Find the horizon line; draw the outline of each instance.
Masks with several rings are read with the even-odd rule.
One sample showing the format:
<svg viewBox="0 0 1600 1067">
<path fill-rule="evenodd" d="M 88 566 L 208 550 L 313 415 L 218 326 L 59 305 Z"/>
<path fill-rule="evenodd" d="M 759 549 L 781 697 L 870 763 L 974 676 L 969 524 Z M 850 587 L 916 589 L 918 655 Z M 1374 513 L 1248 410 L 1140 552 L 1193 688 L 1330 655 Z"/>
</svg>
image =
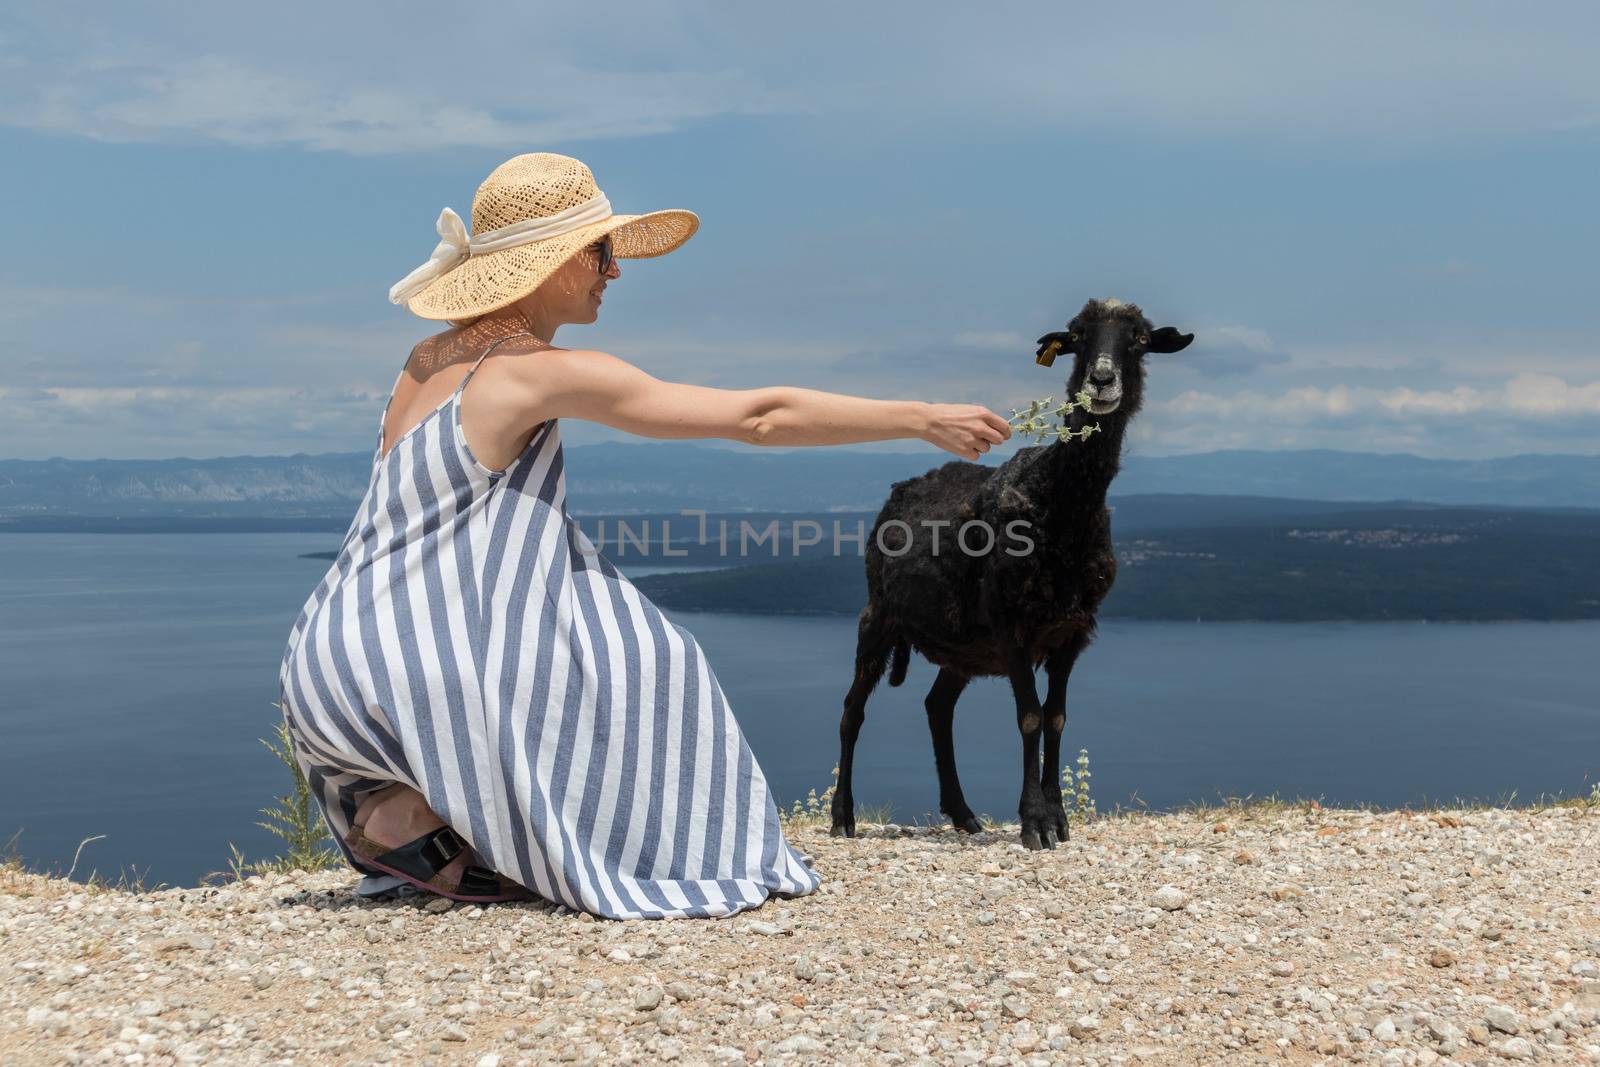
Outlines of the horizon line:
<svg viewBox="0 0 1600 1067">
<path fill-rule="evenodd" d="M 1233 448 L 1173 453 L 1124 453 L 1124 458 L 1153 459 L 1174 459 L 1205 456 L 1253 454 L 1282 455 L 1317 453 L 1411 459 L 1433 462 L 1490 462 L 1529 458 L 1545 459 L 1554 458 L 1600 459 L 1600 452 L 1521 452 L 1479 457 L 1459 456 L 1426 456 L 1415 453 L 1323 448 Z M 565 445 L 570 451 L 612 446 L 629 448 L 667 445 L 671 447 L 750 455 L 789 455 L 799 453 L 847 453 L 866 456 L 897 455 L 911 456 L 922 454 L 925 449 L 864 449 L 849 445 L 797 446 L 780 447 L 749 445 L 737 442 L 720 444 L 694 439 L 642 439 L 638 441 L 608 441 Z M 0 463 L 104 463 L 209 462 L 245 459 L 278 459 L 344 457 L 367 454 L 367 450 L 351 449 L 346 451 L 237 453 L 202 456 L 189 455 L 118 457 L 101 456 L 85 457 L 52 456 L 36 458 L 0 457 Z"/>
</svg>

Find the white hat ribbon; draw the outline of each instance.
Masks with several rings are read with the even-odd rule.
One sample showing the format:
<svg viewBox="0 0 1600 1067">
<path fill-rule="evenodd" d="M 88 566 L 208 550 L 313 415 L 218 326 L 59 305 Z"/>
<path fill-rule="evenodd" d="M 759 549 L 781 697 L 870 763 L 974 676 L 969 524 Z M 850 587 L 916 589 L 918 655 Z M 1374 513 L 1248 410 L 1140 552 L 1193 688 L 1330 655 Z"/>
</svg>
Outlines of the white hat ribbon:
<svg viewBox="0 0 1600 1067">
<path fill-rule="evenodd" d="M 590 200 L 552 215 L 527 219 L 477 235 L 469 235 L 462 219 L 449 207 L 443 208 L 436 222 L 436 231 L 441 239 L 427 261 L 389 289 L 391 303 L 403 304 L 433 281 L 453 269 L 470 256 L 534 242 L 563 234 L 609 217 L 613 214 L 609 200 L 604 193 L 599 193 Z"/>
</svg>

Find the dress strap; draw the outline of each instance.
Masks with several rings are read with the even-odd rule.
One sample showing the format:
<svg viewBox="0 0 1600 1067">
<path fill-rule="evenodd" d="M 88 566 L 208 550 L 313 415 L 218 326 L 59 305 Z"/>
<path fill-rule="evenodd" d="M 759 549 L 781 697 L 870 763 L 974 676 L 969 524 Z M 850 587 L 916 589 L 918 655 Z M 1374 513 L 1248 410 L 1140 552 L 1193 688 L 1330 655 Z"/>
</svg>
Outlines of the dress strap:
<svg viewBox="0 0 1600 1067">
<path fill-rule="evenodd" d="M 459 398 L 467 384 L 476 373 L 484 359 L 490 355 L 499 344 L 516 337 L 523 336 L 536 336 L 528 331 L 519 331 L 500 338 L 491 343 L 479 357 L 457 387 L 454 395 Z"/>
<path fill-rule="evenodd" d="M 384 443 L 388 412 L 391 408 L 395 394 L 421 342 L 412 350 L 395 381 L 381 415 L 374 455 L 375 464 L 384 457 Z M 537 336 L 528 331 L 518 331 L 496 340 L 487 347 L 474 363 L 471 369 L 458 385 L 452 395 L 452 400 L 458 402 L 464 388 L 476 372 L 483 361 L 502 342 L 518 336 Z"/>
</svg>

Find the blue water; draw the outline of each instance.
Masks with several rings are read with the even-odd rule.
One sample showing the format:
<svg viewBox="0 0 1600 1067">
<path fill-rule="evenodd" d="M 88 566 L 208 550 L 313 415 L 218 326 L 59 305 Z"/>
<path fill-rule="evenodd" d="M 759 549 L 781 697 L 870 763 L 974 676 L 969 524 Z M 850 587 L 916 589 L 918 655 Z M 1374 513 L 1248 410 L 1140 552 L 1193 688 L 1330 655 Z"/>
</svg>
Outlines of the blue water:
<svg viewBox="0 0 1600 1067">
<path fill-rule="evenodd" d="M 294 616 L 328 564 L 297 555 L 330 548 L 326 534 L 14 535 L 0 539 L 0 831 L 31 865 L 65 870 L 84 837 L 106 836 L 83 847 L 76 873 L 140 873 L 151 882 L 186 884 L 226 865 L 230 841 L 253 858 L 276 853 L 277 841 L 255 825 L 257 810 L 287 788 L 288 773 L 260 743 L 276 725 L 276 669 Z M 1600 774 L 1600 624 L 1195 624 L 1104 621 L 1098 639 L 1079 661 L 1069 694 L 1066 748 L 1088 748 L 1100 808 L 1272 794 L 1320 798 L 1326 805 L 1585 793 Z M 854 619 L 669 613 L 700 640 L 773 790 L 786 802 L 827 784 L 837 757 L 837 723 L 854 651 Z M 862 804 L 889 803 L 897 819 L 917 819 L 937 809 L 937 787 L 921 701 L 935 671 L 915 658 L 905 686 L 880 685 L 870 702 L 856 761 L 856 794 Z M 1014 818 L 1022 767 L 1009 686 L 996 678 L 971 684 L 957 710 L 956 752 L 969 802 L 978 811 Z"/>
</svg>

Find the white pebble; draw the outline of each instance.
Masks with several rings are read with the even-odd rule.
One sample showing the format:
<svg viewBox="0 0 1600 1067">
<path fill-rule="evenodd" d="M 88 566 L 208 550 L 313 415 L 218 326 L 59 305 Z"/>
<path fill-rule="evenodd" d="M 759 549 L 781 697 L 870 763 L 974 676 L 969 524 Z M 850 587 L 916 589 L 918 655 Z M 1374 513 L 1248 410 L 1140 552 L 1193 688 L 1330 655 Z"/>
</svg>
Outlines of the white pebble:
<svg viewBox="0 0 1600 1067">
<path fill-rule="evenodd" d="M 1152 896 L 1150 901 L 1154 906 L 1166 911 L 1174 911 L 1182 909 L 1188 901 L 1188 895 L 1182 890 L 1170 885 L 1163 885 Z"/>
</svg>

